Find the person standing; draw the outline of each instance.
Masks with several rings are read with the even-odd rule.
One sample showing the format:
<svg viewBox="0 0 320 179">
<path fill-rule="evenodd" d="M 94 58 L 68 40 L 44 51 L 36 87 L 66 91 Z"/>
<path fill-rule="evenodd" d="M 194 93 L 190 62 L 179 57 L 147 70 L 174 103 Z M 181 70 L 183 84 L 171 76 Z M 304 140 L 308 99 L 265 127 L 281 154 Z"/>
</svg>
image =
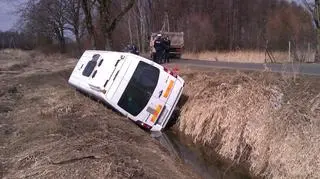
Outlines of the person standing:
<svg viewBox="0 0 320 179">
<path fill-rule="evenodd" d="M 171 42 L 168 36 L 167 35 L 164 39 L 165 49 L 165 62 L 168 63 L 169 63 L 170 54 L 170 50 Z"/>
<path fill-rule="evenodd" d="M 157 36 L 154 42 L 154 47 L 156 51 L 155 55 L 156 55 L 155 59 L 157 64 L 158 62 L 159 64 L 163 63 L 164 56 L 165 52 L 165 44 L 161 34 L 157 34 Z"/>
</svg>

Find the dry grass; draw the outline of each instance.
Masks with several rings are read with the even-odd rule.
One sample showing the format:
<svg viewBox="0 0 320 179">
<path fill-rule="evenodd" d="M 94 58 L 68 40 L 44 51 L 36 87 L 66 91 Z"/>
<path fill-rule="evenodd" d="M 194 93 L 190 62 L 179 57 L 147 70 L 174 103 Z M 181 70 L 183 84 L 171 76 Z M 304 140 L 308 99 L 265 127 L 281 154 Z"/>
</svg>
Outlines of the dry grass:
<svg viewBox="0 0 320 179">
<path fill-rule="evenodd" d="M 9 53 L 0 51 L 2 63 L 5 64 L 13 60 L 19 62 L 23 61 L 28 65 L 23 65 L 14 69 L 18 74 L 2 74 L 0 82 L 0 177 L 9 178 L 154 178 L 168 177 L 175 178 L 193 177 L 188 170 L 182 171 L 177 163 L 164 152 L 142 131 L 138 129 L 130 121 L 119 116 L 97 103 L 76 92 L 65 83 L 75 59 L 68 59 L 60 55 L 48 56 L 32 52 L 28 54 L 21 52 L 20 57 L 14 57 L 15 51 Z M 180 69 L 186 82 L 184 94 L 189 96 L 187 103 L 183 106 L 180 121 L 177 126 L 180 131 L 193 137 L 195 142 L 201 143 L 224 158 L 231 160 L 236 164 L 246 164 L 253 174 L 270 178 L 320 178 L 320 131 L 320 81 L 317 77 L 311 78 L 296 76 L 294 81 L 289 75 L 284 77 L 274 74 L 256 72 L 244 73 L 229 71 L 201 72 L 190 69 Z"/>
<path fill-rule="evenodd" d="M 209 60 L 214 61 L 232 62 L 247 63 L 264 63 L 265 61 L 265 53 L 261 51 L 235 51 L 231 52 L 215 51 L 207 51 L 203 52 L 195 53 L 187 52 L 183 53 L 183 54 L 182 58 L 189 59 Z M 279 52 L 273 52 L 273 54 L 276 60 L 276 62 L 280 63 L 284 62 L 288 62 L 288 54 L 287 52 L 283 52 L 277 51 Z"/>
<path fill-rule="evenodd" d="M 56 54 L 46 55 L 37 51 L 25 51 L 14 49 L 7 49 L 3 50 L 0 50 L 0 75 L 12 74 L 25 75 L 47 72 L 61 71 L 62 70 L 72 68 L 76 62 L 76 59 L 67 57 L 60 54 Z"/>
<path fill-rule="evenodd" d="M 177 126 L 180 131 L 192 137 L 196 143 L 201 143 L 224 158 L 233 161 L 233 163 L 247 166 L 252 174 L 269 178 L 320 178 L 320 160 L 319 156 L 320 150 L 320 83 L 318 78 L 297 77 L 295 82 L 291 79 L 284 79 L 274 74 L 256 72 L 252 73 L 228 72 L 221 71 L 202 73 L 196 72 L 184 69 L 183 76 L 186 81 L 185 95 L 189 97 L 188 101 L 182 108 L 180 120 Z"/>
</svg>

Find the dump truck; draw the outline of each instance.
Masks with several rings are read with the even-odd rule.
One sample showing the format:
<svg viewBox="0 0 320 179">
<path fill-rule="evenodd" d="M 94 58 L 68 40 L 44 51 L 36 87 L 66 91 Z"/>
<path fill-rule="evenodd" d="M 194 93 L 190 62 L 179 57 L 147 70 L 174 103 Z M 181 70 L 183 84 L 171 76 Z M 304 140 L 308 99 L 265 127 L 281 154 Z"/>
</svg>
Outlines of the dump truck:
<svg viewBox="0 0 320 179">
<path fill-rule="evenodd" d="M 171 41 L 169 57 L 172 58 L 179 58 L 181 57 L 184 45 L 184 32 L 160 32 L 164 38 L 165 37 L 167 36 L 170 40 Z M 150 37 L 150 56 L 152 60 L 155 55 L 155 51 L 156 53 L 154 46 L 154 41 L 158 33 L 152 33 Z"/>
</svg>

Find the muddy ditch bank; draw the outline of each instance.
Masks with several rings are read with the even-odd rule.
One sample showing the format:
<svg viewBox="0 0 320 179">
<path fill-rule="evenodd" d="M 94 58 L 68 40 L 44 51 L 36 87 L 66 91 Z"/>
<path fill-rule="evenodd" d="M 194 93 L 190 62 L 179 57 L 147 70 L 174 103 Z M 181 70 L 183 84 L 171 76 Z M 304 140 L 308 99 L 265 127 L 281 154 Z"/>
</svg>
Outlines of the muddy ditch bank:
<svg viewBox="0 0 320 179">
<path fill-rule="evenodd" d="M 187 67 L 179 70 L 186 83 L 183 97 L 181 101 L 181 112 L 178 122 L 173 128 L 176 132 L 191 138 L 194 144 L 201 145 L 203 152 L 212 159 L 219 158 L 231 167 L 238 166 L 247 170 L 253 177 L 274 178 L 320 178 L 320 103 L 320 78 L 307 76 L 300 76 L 288 74 L 260 72 L 241 72 L 233 70 L 221 70 L 201 71 Z"/>
</svg>

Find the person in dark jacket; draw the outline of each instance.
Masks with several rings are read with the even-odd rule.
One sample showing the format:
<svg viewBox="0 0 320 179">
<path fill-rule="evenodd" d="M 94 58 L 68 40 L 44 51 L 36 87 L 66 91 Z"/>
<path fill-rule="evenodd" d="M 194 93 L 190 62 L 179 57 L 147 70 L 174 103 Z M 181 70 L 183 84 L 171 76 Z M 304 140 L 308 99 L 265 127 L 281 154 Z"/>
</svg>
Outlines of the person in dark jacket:
<svg viewBox="0 0 320 179">
<path fill-rule="evenodd" d="M 162 64 L 165 56 L 164 57 L 165 53 L 165 44 L 161 34 L 158 34 L 154 42 L 154 47 L 156 51 L 155 56 L 156 54 L 155 61 L 156 59 L 156 63 Z"/>
<path fill-rule="evenodd" d="M 171 42 L 168 36 L 164 38 L 165 50 L 165 58 L 164 59 L 166 63 L 169 63 L 170 48 Z"/>
<path fill-rule="evenodd" d="M 126 46 L 123 51 L 125 52 L 132 53 L 136 55 L 139 55 L 139 51 L 137 47 L 133 44 L 130 44 Z"/>
</svg>

